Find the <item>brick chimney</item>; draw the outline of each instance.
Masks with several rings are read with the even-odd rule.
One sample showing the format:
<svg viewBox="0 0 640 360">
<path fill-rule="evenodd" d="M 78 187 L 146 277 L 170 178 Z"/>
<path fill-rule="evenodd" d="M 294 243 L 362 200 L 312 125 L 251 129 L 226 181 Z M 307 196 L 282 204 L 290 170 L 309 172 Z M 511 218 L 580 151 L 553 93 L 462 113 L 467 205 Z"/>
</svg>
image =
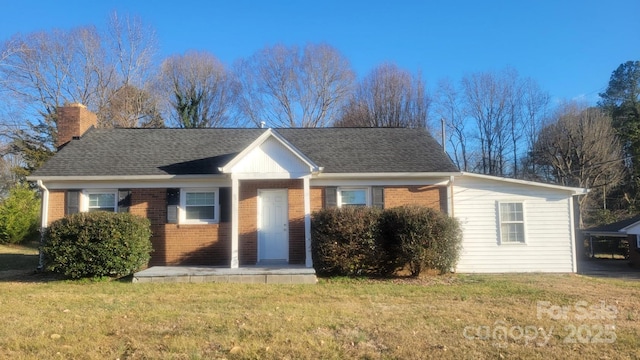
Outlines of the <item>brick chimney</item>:
<svg viewBox="0 0 640 360">
<path fill-rule="evenodd" d="M 56 145 L 57 149 L 61 149 L 65 145 L 72 140 L 79 138 L 90 128 L 97 125 L 97 116 L 83 105 L 79 103 L 72 103 L 70 104 L 66 104 L 62 107 L 58 107 L 56 111 L 57 115 L 57 128 L 58 132 Z"/>
</svg>

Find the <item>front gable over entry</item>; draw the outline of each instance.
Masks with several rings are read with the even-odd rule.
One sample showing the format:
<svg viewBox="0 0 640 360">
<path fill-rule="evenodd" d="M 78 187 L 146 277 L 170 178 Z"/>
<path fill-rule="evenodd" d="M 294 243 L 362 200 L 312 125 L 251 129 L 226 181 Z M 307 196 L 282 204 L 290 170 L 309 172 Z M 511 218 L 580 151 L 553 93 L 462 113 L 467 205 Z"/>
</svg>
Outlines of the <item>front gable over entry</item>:
<svg viewBox="0 0 640 360">
<path fill-rule="evenodd" d="M 220 170 L 224 173 L 230 173 L 245 178 L 273 179 L 275 178 L 282 179 L 301 178 L 319 170 L 318 166 L 305 155 L 286 140 L 274 130 L 268 129 L 252 143 L 235 157 Z"/>
<path fill-rule="evenodd" d="M 304 231 L 305 263 L 306 267 L 312 267 L 311 252 L 310 209 L 310 177 L 321 170 L 316 164 L 274 130 L 268 129 L 223 167 L 219 169 L 222 173 L 230 174 L 232 182 L 231 195 L 232 224 L 231 229 L 231 267 L 236 269 L 239 265 L 239 250 L 240 224 L 239 207 L 241 182 L 252 180 L 297 179 L 303 183 L 302 207 L 304 211 Z M 288 228 L 291 219 L 287 217 L 287 221 L 279 220 L 279 228 Z M 258 225 L 258 233 L 269 231 Z M 259 212 L 256 208 L 255 217 L 259 217 Z M 291 216 L 287 210 L 287 216 Z"/>
</svg>

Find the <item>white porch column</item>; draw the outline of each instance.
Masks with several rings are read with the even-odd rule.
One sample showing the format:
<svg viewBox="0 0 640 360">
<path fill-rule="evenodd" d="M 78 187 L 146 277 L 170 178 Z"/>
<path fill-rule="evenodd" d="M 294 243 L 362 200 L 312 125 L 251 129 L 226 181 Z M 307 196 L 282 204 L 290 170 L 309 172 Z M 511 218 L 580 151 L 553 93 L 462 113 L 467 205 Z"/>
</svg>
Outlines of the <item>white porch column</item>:
<svg viewBox="0 0 640 360">
<path fill-rule="evenodd" d="M 310 176 L 305 176 L 303 179 L 304 212 L 305 214 L 304 218 L 305 230 L 305 266 L 309 268 L 313 266 L 311 251 L 311 210 L 310 187 Z"/>
<path fill-rule="evenodd" d="M 238 215 L 239 207 L 239 181 L 236 176 L 232 174 L 231 205 L 231 210 L 232 214 L 231 219 L 232 224 L 231 225 L 232 230 L 231 233 L 231 259 L 230 268 L 238 268 L 239 266 L 238 244 L 239 240 L 239 213 Z"/>
<path fill-rule="evenodd" d="M 41 221 L 40 236 L 39 257 L 39 261 L 37 269 L 38 271 L 42 271 L 44 268 L 44 255 L 42 251 L 42 248 L 44 244 L 44 233 L 48 226 L 48 219 L 49 197 L 49 191 L 41 180 L 37 180 L 37 184 L 42 191 L 41 212 Z"/>
</svg>

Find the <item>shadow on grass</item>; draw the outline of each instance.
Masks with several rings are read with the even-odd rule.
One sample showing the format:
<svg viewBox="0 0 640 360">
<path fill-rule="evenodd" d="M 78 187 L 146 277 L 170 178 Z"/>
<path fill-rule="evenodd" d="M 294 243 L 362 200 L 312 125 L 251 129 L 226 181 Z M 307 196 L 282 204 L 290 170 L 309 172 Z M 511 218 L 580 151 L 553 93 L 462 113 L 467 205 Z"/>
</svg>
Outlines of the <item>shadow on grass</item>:
<svg viewBox="0 0 640 360">
<path fill-rule="evenodd" d="M 26 282 L 30 283 L 35 282 L 45 282 L 61 280 L 64 278 L 56 274 L 37 271 L 39 256 L 38 254 L 8 253 L 0 253 L 0 282 Z"/>
<path fill-rule="evenodd" d="M 0 271 L 17 270 L 23 270 L 27 269 L 36 270 L 38 263 L 38 254 L 33 254 L 10 253 L 6 254 L 0 254 Z"/>
<path fill-rule="evenodd" d="M 0 282 L 36 283 L 70 280 L 71 279 L 61 274 L 57 274 L 52 272 L 37 271 L 39 256 L 38 254 L 12 254 L 0 253 Z M 119 278 L 112 278 L 108 280 L 126 283 L 131 283 L 134 275 L 130 275 Z M 105 279 L 75 279 L 80 282 L 85 281 L 105 281 Z"/>
</svg>

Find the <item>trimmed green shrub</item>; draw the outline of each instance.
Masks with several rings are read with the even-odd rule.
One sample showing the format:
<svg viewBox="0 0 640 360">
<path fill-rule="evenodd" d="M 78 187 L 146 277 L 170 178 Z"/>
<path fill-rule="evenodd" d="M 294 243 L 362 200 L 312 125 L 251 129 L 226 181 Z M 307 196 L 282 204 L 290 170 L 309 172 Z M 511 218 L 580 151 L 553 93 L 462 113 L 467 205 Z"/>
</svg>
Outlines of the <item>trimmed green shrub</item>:
<svg viewBox="0 0 640 360">
<path fill-rule="evenodd" d="M 93 212 L 91 213 L 77 213 L 54 222 L 50 225 L 45 234 L 45 242 L 42 250 L 45 256 L 46 269 L 72 278 L 95 277 L 102 277 L 106 276 L 115 277 L 125 276 L 133 273 L 147 264 L 152 249 L 150 239 L 151 235 L 149 219 L 125 213 Z"/>
<path fill-rule="evenodd" d="M 315 268 L 318 275 L 333 276 L 355 276 L 359 275 L 380 276 L 388 276 L 402 269 L 408 269 L 413 276 L 418 276 L 423 269 L 435 269 L 444 274 L 454 268 L 458 258 L 461 245 L 461 232 L 457 220 L 449 217 L 444 213 L 430 208 L 418 206 L 407 206 L 383 210 L 372 208 L 334 208 L 317 211 L 312 216 L 312 254 Z"/>
<path fill-rule="evenodd" d="M 382 211 L 375 208 L 345 207 L 325 209 L 315 212 L 312 216 L 312 253 L 315 269 L 319 275 L 377 275 L 382 264 L 381 259 L 384 255 L 379 247 L 379 237 L 378 220 Z"/>
<path fill-rule="evenodd" d="M 40 200 L 37 193 L 24 183 L 23 185 L 17 185 L 10 189 L 8 196 L 0 204 L 0 243 L 10 243 L 15 244 L 30 240 L 37 239 L 40 226 Z"/>
<path fill-rule="evenodd" d="M 457 220 L 449 217 L 444 213 L 430 208 L 418 206 L 404 206 L 385 210 L 379 223 L 384 241 L 384 247 L 394 261 L 397 268 L 407 267 L 413 276 L 418 276 L 423 269 L 435 269 L 443 273 L 450 271 L 454 268 L 458 258 L 461 245 L 461 232 Z"/>
</svg>

